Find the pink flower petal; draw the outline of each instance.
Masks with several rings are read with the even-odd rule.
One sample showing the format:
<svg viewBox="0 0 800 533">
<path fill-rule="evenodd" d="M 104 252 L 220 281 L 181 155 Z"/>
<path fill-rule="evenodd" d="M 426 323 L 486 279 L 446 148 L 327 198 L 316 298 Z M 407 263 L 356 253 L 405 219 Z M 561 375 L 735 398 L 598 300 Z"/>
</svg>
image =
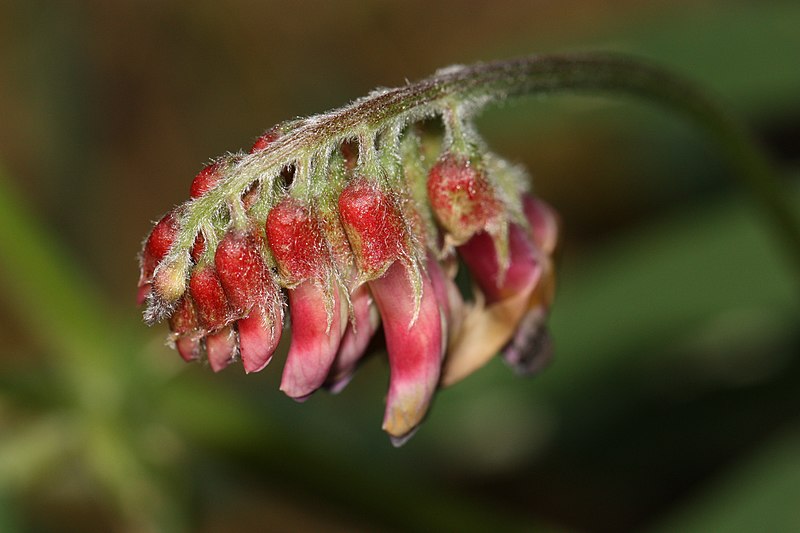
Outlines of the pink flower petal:
<svg viewBox="0 0 800 533">
<path fill-rule="evenodd" d="M 214 372 L 219 372 L 235 361 L 236 351 L 236 337 L 235 333 L 229 325 L 216 333 L 206 336 L 206 348 L 208 360 L 210 366 Z"/>
<path fill-rule="evenodd" d="M 150 294 L 152 290 L 152 282 L 143 282 L 138 286 L 137 293 L 136 302 L 138 306 L 143 305 Z"/>
<path fill-rule="evenodd" d="M 530 225 L 533 238 L 535 245 L 543 252 L 547 255 L 553 254 L 557 244 L 559 226 L 558 217 L 553 208 L 543 201 L 537 198 L 527 195 L 523 196 L 523 207 L 525 216 Z"/>
<path fill-rule="evenodd" d="M 323 385 L 336 355 L 346 324 L 346 306 L 341 306 L 341 300 L 337 288 L 329 295 L 327 290 L 311 280 L 300 283 L 296 288 L 289 291 L 289 304 L 292 326 L 292 338 L 284 369 L 280 389 L 289 396 L 299 400 L 305 398 Z M 328 307 L 329 298 L 333 299 L 332 319 L 329 326 Z"/>
<path fill-rule="evenodd" d="M 200 358 L 201 348 L 200 338 L 193 336 L 187 336 L 185 337 L 181 337 L 175 340 L 175 347 L 184 361 L 189 362 L 195 361 Z"/>
<path fill-rule="evenodd" d="M 427 271 L 432 283 L 435 294 L 441 310 L 444 315 L 447 326 L 447 335 L 455 334 L 460 328 L 464 303 L 460 292 L 452 279 L 446 274 L 438 260 L 430 253 L 428 254 Z"/>
<path fill-rule="evenodd" d="M 509 267 L 503 276 L 501 272 L 493 239 L 488 233 L 483 232 L 476 235 L 462 246 L 458 247 L 458 251 L 487 300 L 490 304 L 521 292 L 531 293 L 541 273 L 536 249 L 524 229 L 515 224 L 510 224 L 508 234 L 509 244 Z"/>
<path fill-rule="evenodd" d="M 503 350 L 503 359 L 519 374 L 532 374 L 538 372 L 552 360 L 552 342 L 546 327 L 547 315 L 555 293 L 555 272 L 550 256 L 554 253 L 557 243 L 559 227 L 558 216 L 550 206 L 538 198 L 525 196 L 523 200 L 524 213 L 529 223 L 534 244 L 544 254 L 541 258 L 542 275 L 529 299 L 528 310 L 522 320 L 512 340 Z"/>
<path fill-rule="evenodd" d="M 239 335 L 239 347 L 244 368 L 246 373 L 258 372 L 265 368 L 270 361 L 280 341 L 283 324 L 283 311 L 279 301 L 275 305 L 270 302 L 266 305 L 256 304 L 247 317 L 239 320 L 237 324 Z"/>
<path fill-rule="evenodd" d="M 370 341 L 380 323 L 380 317 L 367 285 L 360 285 L 351 296 L 353 311 L 352 322 L 348 323 L 328 379 L 328 387 L 332 393 L 339 393 L 349 382 L 359 362 L 364 355 Z"/>
<path fill-rule="evenodd" d="M 540 263 L 541 254 L 535 247 L 527 232 L 516 224 L 509 225 L 509 268 L 502 277 L 493 240 L 487 233 L 479 233 L 457 250 L 468 267 L 481 291 L 480 297 L 467 310 L 459 334 L 450 338 L 448 356 L 443 372 L 442 385 L 449 386 L 461 380 L 490 361 L 514 337 L 521 321 L 531 307 L 531 300 L 544 271 Z"/>
<path fill-rule="evenodd" d="M 370 288 L 381 315 L 386 339 L 390 368 L 390 383 L 383 425 L 383 429 L 389 433 L 396 445 L 402 444 L 424 418 L 438 383 L 443 352 L 442 318 L 431 281 L 426 272 L 420 272 L 422 283 L 420 305 L 417 315 L 415 292 L 409 277 L 408 267 L 402 261 L 395 261 L 382 276 L 369 282 Z"/>
</svg>

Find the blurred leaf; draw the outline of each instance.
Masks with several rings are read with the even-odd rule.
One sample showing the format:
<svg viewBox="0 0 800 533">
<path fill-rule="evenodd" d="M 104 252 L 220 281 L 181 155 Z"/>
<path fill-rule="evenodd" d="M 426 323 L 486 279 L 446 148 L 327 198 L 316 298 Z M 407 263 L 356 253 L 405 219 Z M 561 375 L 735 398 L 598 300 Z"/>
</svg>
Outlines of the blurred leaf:
<svg viewBox="0 0 800 533">
<path fill-rule="evenodd" d="M 797 22 L 800 18 L 800 4 L 793 1 L 755 3 L 717 3 L 694 7 L 688 12 L 683 8 L 666 9 L 661 16 L 653 18 L 649 24 L 636 21 L 625 30 L 615 33 L 613 41 L 621 43 L 623 49 L 652 57 L 677 71 L 690 75 L 704 86 L 714 90 L 736 104 L 739 110 L 749 112 L 759 108 L 773 110 L 797 107 L 800 87 L 800 69 L 796 68 L 797 52 L 800 48 L 800 34 L 797 30 Z"/>
<path fill-rule="evenodd" d="M 653 531 L 709 532 L 714 531 L 723 531 L 728 533 L 762 531 L 800 531 L 800 512 L 797 505 L 797 499 L 800 492 L 800 430 L 795 426 L 781 433 L 754 452 L 748 460 L 743 461 L 709 486 L 702 488 L 672 515 L 663 520 Z"/>
<path fill-rule="evenodd" d="M 21 522 L 18 507 L 12 496 L 9 493 L 9 491 L 0 489 L 0 531 L 11 533 L 22 531 Z"/>
<path fill-rule="evenodd" d="M 14 429 L 14 435 L 4 438 L 0 443 L 0 494 L 7 493 L 33 485 L 60 457 L 65 449 L 70 450 L 75 446 L 74 437 L 64 420 L 43 417 L 35 422 L 27 425 L 21 425 Z"/>
<path fill-rule="evenodd" d="M 87 405 L 101 406 L 116 397 L 115 386 L 108 378 L 109 374 L 102 370 L 118 355 L 109 325 L 106 304 L 96 292 L 93 285 L 69 258 L 66 252 L 25 208 L 25 203 L 14 192 L 7 176 L 0 167 L 0 249 L 5 250 L 0 256 L 0 281 L 3 285 L 2 297 L 20 320 L 30 336 L 52 353 L 61 356 L 52 359 L 64 374 L 71 377 L 74 392 L 78 393 Z"/>
<path fill-rule="evenodd" d="M 780 310 L 792 316 L 798 317 L 798 287 L 789 263 L 756 211 L 745 199 L 738 196 L 715 206 L 684 207 L 675 211 L 675 215 L 633 231 L 596 251 L 581 257 L 565 258 L 558 299 L 553 310 L 552 328 L 560 353 L 570 354 L 541 379 L 541 388 L 557 387 L 564 391 L 576 386 L 582 377 L 589 378 L 601 367 L 614 365 L 615 354 L 626 353 L 625 347 L 653 337 L 682 330 L 690 324 L 713 317 L 730 309 L 761 307 Z"/>
</svg>

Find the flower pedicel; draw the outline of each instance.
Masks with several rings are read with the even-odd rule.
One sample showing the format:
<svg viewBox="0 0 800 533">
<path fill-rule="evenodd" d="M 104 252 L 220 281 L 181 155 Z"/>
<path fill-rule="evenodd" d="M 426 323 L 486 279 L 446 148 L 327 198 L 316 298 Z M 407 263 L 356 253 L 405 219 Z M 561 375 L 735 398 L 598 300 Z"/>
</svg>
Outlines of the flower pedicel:
<svg viewBox="0 0 800 533">
<path fill-rule="evenodd" d="M 554 289 L 553 253 L 559 236 L 555 211 L 530 193 L 526 173 L 489 151 L 475 131 L 471 119 L 482 100 L 474 98 L 437 98 L 436 77 L 409 88 L 380 92 L 332 113 L 278 125 L 261 136 L 247 153 L 232 154 L 213 162 L 196 175 L 190 189 L 190 200 L 166 214 L 151 230 L 140 255 L 139 304 L 146 303 L 145 318 L 149 324 L 167 318 L 171 332 L 169 339 L 184 360 L 204 360 L 216 372 L 240 358 L 247 373 L 265 369 L 282 336 L 286 304 L 292 332 L 280 390 L 301 401 L 323 386 L 337 393 L 349 382 L 376 331 L 383 327 L 390 373 L 383 427 L 397 446 L 409 438 L 425 417 L 437 389 L 463 379 L 499 354 L 520 373 L 538 370 L 550 354 L 545 324 Z M 413 106 L 397 105 L 399 96 L 429 87 Z M 433 116 L 441 116 L 445 135 L 432 134 L 424 128 Z M 465 269 L 473 287 L 458 287 L 455 280 L 458 269 Z"/>
</svg>

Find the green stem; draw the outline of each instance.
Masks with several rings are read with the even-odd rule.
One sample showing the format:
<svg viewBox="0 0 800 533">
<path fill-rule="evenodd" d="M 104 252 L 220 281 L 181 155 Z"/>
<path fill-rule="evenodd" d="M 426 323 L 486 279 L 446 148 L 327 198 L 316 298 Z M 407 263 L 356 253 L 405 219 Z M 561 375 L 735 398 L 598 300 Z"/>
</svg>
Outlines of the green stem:
<svg viewBox="0 0 800 533">
<path fill-rule="evenodd" d="M 176 248 L 190 247 L 200 221 L 215 211 L 223 197 L 237 194 L 254 181 L 278 174 L 283 166 L 311 154 L 329 151 L 332 145 L 365 132 L 374 134 L 397 122 L 407 123 L 441 113 L 454 101 L 465 102 L 476 109 L 487 104 L 512 97 L 561 92 L 610 92 L 639 97 L 664 105 L 689 117 L 705 128 L 716 140 L 736 171 L 736 175 L 767 212 L 800 269 L 800 218 L 787 201 L 773 165 L 750 133 L 724 108 L 689 81 L 663 69 L 626 56 L 603 54 L 569 54 L 565 55 L 541 55 L 446 69 L 427 79 L 395 89 L 375 93 L 337 110 L 298 122 L 295 128 L 272 144 L 267 150 L 242 157 L 222 185 L 192 205 Z"/>
</svg>

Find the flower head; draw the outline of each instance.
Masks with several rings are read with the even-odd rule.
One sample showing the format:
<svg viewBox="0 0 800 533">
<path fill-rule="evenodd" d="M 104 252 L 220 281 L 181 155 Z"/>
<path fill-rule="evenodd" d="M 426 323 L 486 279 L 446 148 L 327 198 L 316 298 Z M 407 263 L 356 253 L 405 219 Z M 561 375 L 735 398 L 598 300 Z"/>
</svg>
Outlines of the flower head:
<svg viewBox="0 0 800 533">
<path fill-rule="evenodd" d="M 424 419 L 438 388 L 458 382 L 499 354 L 516 370 L 529 374 L 546 362 L 550 347 L 544 324 L 553 298 L 554 276 L 552 257 L 559 231 L 554 210 L 530 194 L 526 173 L 487 150 L 469 120 L 474 102 L 461 105 L 448 100 L 426 111 L 359 123 L 359 102 L 336 113 L 278 125 L 259 137 L 247 154 L 236 154 L 217 160 L 200 171 L 191 184 L 189 201 L 164 215 L 146 240 L 140 258 L 139 303 L 147 302 L 145 317 L 150 323 L 167 317 L 171 332 L 169 340 L 186 361 L 203 360 L 216 372 L 240 358 L 246 372 L 259 372 L 269 363 L 281 337 L 287 305 L 292 332 L 280 388 L 290 397 L 302 401 L 323 386 L 336 393 L 349 383 L 379 327 L 383 329 L 389 369 L 389 385 L 383 427 L 397 445 L 407 440 Z M 439 113 L 444 120 L 444 135 L 432 134 L 415 122 L 427 115 Z M 459 270 L 467 271 L 473 288 L 459 287 L 454 279 Z"/>
</svg>

